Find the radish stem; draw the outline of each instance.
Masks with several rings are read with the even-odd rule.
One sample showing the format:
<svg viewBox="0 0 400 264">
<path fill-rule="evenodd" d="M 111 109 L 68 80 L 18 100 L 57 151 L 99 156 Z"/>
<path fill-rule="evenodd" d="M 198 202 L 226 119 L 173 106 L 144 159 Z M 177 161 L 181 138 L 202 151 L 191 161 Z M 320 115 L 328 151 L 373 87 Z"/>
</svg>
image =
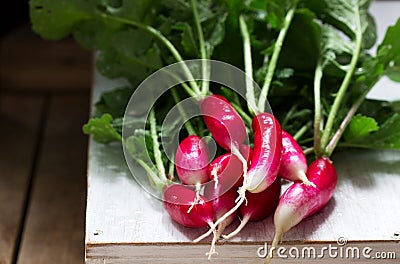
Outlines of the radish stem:
<svg viewBox="0 0 400 264">
<path fill-rule="evenodd" d="M 175 47 L 161 32 L 156 29 L 152 27 L 138 22 L 123 18 L 119 17 L 111 16 L 104 13 L 100 13 L 101 18 L 110 19 L 116 21 L 142 29 L 154 36 L 164 44 L 178 62 L 182 63 L 183 70 L 191 85 L 193 90 L 197 95 L 201 95 L 201 92 L 197 84 L 194 80 L 194 78 L 190 70 L 184 61 L 182 57 L 178 51 Z"/>
<path fill-rule="evenodd" d="M 202 80 L 201 95 L 205 96 L 208 92 L 209 83 L 208 78 L 209 80 L 209 73 L 207 61 L 207 56 L 205 48 L 203 32 L 200 22 L 196 5 L 196 1 L 195 0 L 191 0 L 191 3 L 193 12 L 194 20 L 196 27 L 197 32 L 199 41 L 200 50 L 202 62 Z"/>
<path fill-rule="evenodd" d="M 166 175 L 165 170 L 162 159 L 162 156 L 158 139 L 156 124 L 156 120 L 154 108 L 153 107 L 150 111 L 149 118 L 150 128 L 153 146 L 153 150 L 154 156 L 155 161 L 158 172 L 160 178 L 165 182 L 168 180 Z"/>
<path fill-rule="evenodd" d="M 251 47 L 250 38 L 247 26 L 243 16 L 240 16 L 239 20 L 240 24 L 240 29 L 243 40 L 244 58 L 246 78 L 245 80 L 246 86 L 246 96 L 248 107 L 250 113 L 258 112 L 257 106 L 256 105 L 254 92 L 253 81 L 253 73 L 252 62 Z"/>
<path fill-rule="evenodd" d="M 350 122 L 357 110 L 364 100 L 370 89 L 368 89 L 361 95 L 351 107 L 349 111 L 346 115 L 339 127 L 339 128 L 334 135 L 326 148 L 326 152 L 329 157 L 333 152 L 337 145 L 339 140 L 341 137 L 347 126 Z M 372 85 L 371 88 L 373 87 Z"/>
<path fill-rule="evenodd" d="M 321 81 L 323 73 L 322 70 L 321 60 L 320 60 L 315 70 L 314 81 L 314 108 L 315 112 L 314 117 L 314 146 L 315 152 L 317 156 L 322 155 L 321 144 L 321 127 L 322 129 L 321 120 L 322 116 L 321 101 L 320 93 L 321 85 Z"/>
<path fill-rule="evenodd" d="M 264 112 L 265 107 L 267 98 L 274 73 L 283 43 L 292 20 L 297 6 L 298 1 L 294 1 L 293 5 L 286 14 L 283 26 L 280 31 L 277 39 L 275 45 L 271 59 L 269 63 L 265 79 L 261 92 L 258 103 L 258 111 Z"/>
<path fill-rule="evenodd" d="M 332 132 L 333 125 L 341 104 L 345 95 L 356 67 L 357 62 L 360 54 L 362 43 L 362 33 L 359 9 L 357 5 L 354 10 L 356 18 L 355 22 L 356 30 L 356 44 L 350 64 L 349 69 L 346 73 L 345 77 L 340 87 L 329 114 L 325 128 L 322 135 L 321 142 L 321 149 L 325 154 L 327 150 L 326 148 Z"/>
<path fill-rule="evenodd" d="M 304 134 L 311 125 L 312 123 L 311 121 L 309 122 L 300 128 L 297 132 L 293 137 L 297 142 Z"/>
<path fill-rule="evenodd" d="M 185 121 L 187 118 L 186 114 L 184 110 L 179 103 L 181 101 L 178 94 L 175 89 L 176 88 L 172 88 L 171 91 L 171 93 L 176 104 L 177 104 L 178 110 L 181 114 Z M 192 125 L 189 121 L 186 121 L 184 124 L 185 128 L 189 134 L 190 135 L 196 135 L 196 132 Z"/>
</svg>

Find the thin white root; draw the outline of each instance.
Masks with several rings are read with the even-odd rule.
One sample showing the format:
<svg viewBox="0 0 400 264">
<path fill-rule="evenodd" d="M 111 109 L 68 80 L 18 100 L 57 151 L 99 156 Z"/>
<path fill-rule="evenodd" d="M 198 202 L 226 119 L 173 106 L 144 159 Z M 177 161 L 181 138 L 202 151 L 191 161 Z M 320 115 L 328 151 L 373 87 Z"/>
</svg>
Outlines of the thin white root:
<svg viewBox="0 0 400 264">
<path fill-rule="evenodd" d="M 303 183 L 304 184 L 308 186 L 312 186 L 312 187 L 316 188 L 316 186 L 313 182 L 309 181 L 305 173 L 301 172 L 302 173 L 298 173 L 298 176 L 299 178 Z"/>
<path fill-rule="evenodd" d="M 200 200 L 200 191 L 201 187 L 200 183 L 197 183 L 196 186 L 196 195 L 194 200 L 191 205 L 187 211 L 188 215 L 194 207 Z"/>
<path fill-rule="evenodd" d="M 220 238 L 222 233 L 225 229 L 227 225 L 226 226 L 227 222 L 225 221 L 218 225 L 217 231 L 216 229 L 213 233 L 213 239 L 211 244 L 210 251 L 205 254 L 208 256 L 208 260 L 211 260 L 212 256 L 213 255 L 217 254 L 218 256 L 218 252 L 216 250 L 216 243 L 219 239 Z"/>
<path fill-rule="evenodd" d="M 245 194 L 246 191 L 244 187 L 240 187 L 239 190 L 238 189 L 240 199 L 233 208 L 226 213 L 220 218 L 212 225 L 210 225 L 210 230 L 205 233 L 194 240 L 193 242 L 196 243 L 207 237 L 216 229 L 218 225 L 224 221 L 238 209 L 243 203 L 246 199 Z"/>
<path fill-rule="evenodd" d="M 222 235 L 223 238 L 227 240 L 230 239 L 235 236 L 245 227 L 248 222 L 250 218 L 250 215 L 246 215 L 241 221 L 240 225 L 233 231 L 227 235 Z"/>
<path fill-rule="evenodd" d="M 213 233 L 213 238 L 209 252 L 206 253 L 206 256 L 208 256 L 208 260 L 211 260 L 212 256 L 219 253 L 216 251 L 216 247 L 215 245 L 219 237 L 218 234 L 218 230 L 214 230 Z"/>
<path fill-rule="evenodd" d="M 248 182 L 247 175 L 248 168 L 247 165 L 247 161 L 240 152 L 237 146 L 237 145 L 234 144 L 231 150 L 231 153 L 234 155 L 242 162 L 243 170 L 244 186 L 247 186 Z"/>
<path fill-rule="evenodd" d="M 215 165 L 217 166 L 214 166 L 211 172 L 211 174 L 213 177 L 215 182 L 214 187 L 214 189 L 217 189 L 219 182 L 218 174 L 217 171 L 219 170 L 219 166 Z"/>
<path fill-rule="evenodd" d="M 281 230 L 276 230 L 275 233 L 273 241 L 271 246 L 270 253 L 269 251 L 265 260 L 264 264 L 269 264 L 271 260 L 273 257 L 273 252 L 277 247 L 281 239 L 283 234 Z"/>
</svg>

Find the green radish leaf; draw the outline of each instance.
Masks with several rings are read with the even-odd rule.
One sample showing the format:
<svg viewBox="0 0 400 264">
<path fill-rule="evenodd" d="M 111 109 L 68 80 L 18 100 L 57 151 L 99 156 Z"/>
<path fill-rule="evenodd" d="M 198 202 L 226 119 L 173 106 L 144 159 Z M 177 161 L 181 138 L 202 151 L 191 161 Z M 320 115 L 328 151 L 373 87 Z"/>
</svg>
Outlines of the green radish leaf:
<svg viewBox="0 0 400 264">
<path fill-rule="evenodd" d="M 370 117 L 359 115 L 357 115 L 352 118 L 343 135 L 345 140 L 348 141 L 355 140 L 367 135 L 370 133 L 379 129 L 377 122 L 372 118 Z"/>
<path fill-rule="evenodd" d="M 400 114 L 396 113 L 389 118 L 382 124 L 380 126 L 378 130 L 367 135 L 350 141 L 346 141 L 343 146 L 359 147 L 363 148 L 384 149 L 400 149 Z"/>
<path fill-rule="evenodd" d="M 152 150 L 152 139 L 149 131 L 142 129 L 135 129 L 132 135 L 125 139 L 124 144 L 132 158 L 141 160 L 146 162 L 149 167 L 154 166 L 154 153 L 150 150 Z"/>
<path fill-rule="evenodd" d="M 98 142 L 106 144 L 115 141 L 119 141 L 119 143 L 122 139 L 121 135 L 116 131 L 112 125 L 113 117 L 109 114 L 104 114 L 99 118 L 95 117 L 90 119 L 88 123 L 83 126 L 83 131 L 84 133 L 89 135 L 93 135 L 93 139 Z"/>
<path fill-rule="evenodd" d="M 189 23 L 185 22 L 184 23 L 180 23 L 175 26 L 174 29 L 180 30 L 182 31 L 182 35 L 181 44 L 185 52 L 188 56 L 198 57 L 199 55 L 199 50 L 197 44 L 197 40 L 195 39 L 193 30 Z"/>
<path fill-rule="evenodd" d="M 104 92 L 101 96 L 99 102 L 95 103 L 96 111 L 96 116 L 100 116 L 106 113 L 111 114 L 114 118 L 123 116 L 125 112 L 126 107 L 134 90 L 130 87 L 122 87 L 120 88 L 116 88 L 112 91 Z"/>
<path fill-rule="evenodd" d="M 80 22 L 94 18 L 96 10 L 93 5 L 87 1 L 73 0 L 65 1 L 43 0 L 32 0 L 29 2 L 30 6 L 30 14 L 33 30 L 44 38 L 47 39 L 58 40 L 68 36 Z"/>
<path fill-rule="evenodd" d="M 356 0 L 352 1 L 344 0 L 311 0 L 305 2 L 305 6 L 315 13 L 324 23 L 327 23 L 335 27 L 344 33 L 352 39 L 354 39 L 357 33 L 356 20 L 360 19 L 363 33 L 363 47 L 367 49 L 372 47 L 376 40 L 376 26 L 371 16 L 368 12 L 371 0 Z M 357 16 L 357 12 L 359 13 L 359 17 Z"/>
</svg>

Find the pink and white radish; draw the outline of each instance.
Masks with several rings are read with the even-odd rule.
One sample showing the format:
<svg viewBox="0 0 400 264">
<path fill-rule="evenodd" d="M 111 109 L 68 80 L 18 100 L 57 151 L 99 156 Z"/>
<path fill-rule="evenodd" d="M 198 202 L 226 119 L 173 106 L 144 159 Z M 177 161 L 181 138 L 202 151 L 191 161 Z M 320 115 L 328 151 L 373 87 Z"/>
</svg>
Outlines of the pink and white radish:
<svg viewBox="0 0 400 264">
<path fill-rule="evenodd" d="M 246 137 L 246 128 L 243 120 L 227 99 L 219 95 L 210 95 L 200 101 L 200 107 L 204 122 L 218 145 L 227 150 L 232 150 L 234 146 L 238 148 L 244 141 Z"/>
<path fill-rule="evenodd" d="M 239 158 L 231 153 L 226 153 L 214 159 L 209 165 L 208 170 L 209 178 L 217 182 L 215 186 L 219 185 L 223 187 L 227 190 L 233 187 L 240 187 L 243 183 L 243 167 L 242 163 Z M 249 146 L 243 145 L 240 148 L 240 152 L 242 153 L 243 157 L 247 159 L 247 165 L 250 166 L 251 159 L 252 155 L 252 150 Z"/>
<path fill-rule="evenodd" d="M 186 227 L 197 228 L 205 227 L 213 224 L 214 211 L 211 203 L 204 198 L 203 196 L 199 196 L 195 204 L 194 203 L 197 197 L 197 193 L 193 190 L 187 187 L 180 184 L 174 184 L 166 187 L 163 193 L 163 205 L 166 210 L 172 219 L 182 225 Z"/>
<path fill-rule="evenodd" d="M 246 127 L 243 120 L 227 99 L 220 95 L 209 95 L 200 101 L 200 108 L 203 119 L 209 131 L 211 132 L 212 136 L 218 145 L 225 149 L 230 151 L 233 155 L 237 156 L 242 163 L 243 167 L 243 173 L 247 174 L 247 161 L 240 152 L 240 148 L 247 136 L 246 131 Z"/>
<path fill-rule="evenodd" d="M 284 179 L 291 181 L 296 181 L 300 180 L 305 184 L 315 186 L 313 183 L 308 180 L 306 174 L 308 166 L 307 162 L 306 157 L 302 149 L 295 139 L 286 131 L 282 129 L 282 152 L 281 163 L 279 171 L 279 176 Z"/>
<path fill-rule="evenodd" d="M 304 219 L 309 216 L 317 212 L 325 206 L 333 195 L 337 182 L 337 173 L 329 158 L 325 157 L 322 157 L 315 160 L 309 167 L 307 171 L 307 175 L 310 182 L 314 183 L 315 187 L 296 182 L 287 189 L 280 199 L 279 203 L 274 215 L 275 235 L 273 240 L 270 254 L 267 257 L 266 262 L 267 264 L 272 257 L 273 249 L 276 248 L 284 233 L 285 233 Z"/>
<path fill-rule="evenodd" d="M 253 150 L 251 164 L 247 174 L 244 174 L 244 180 L 243 184 L 238 191 L 239 194 L 236 205 L 213 225 L 210 230 L 193 241 L 197 242 L 211 234 L 218 224 L 231 214 L 235 212 L 243 203 L 246 199 L 246 190 L 255 193 L 262 192 L 274 182 L 277 177 L 280 165 L 282 148 L 282 137 L 281 128 L 279 123 L 272 114 L 266 113 L 262 113 L 255 116 L 252 122 L 252 126 L 254 133 L 254 148 Z"/>
<path fill-rule="evenodd" d="M 247 204 L 242 204 L 239 209 L 242 219 L 240 224 L 234 231 L 227 235 L 222 236 L 225 239 L 229 239 L 233 237 L 239 233 L 246 225 L 250 221 L 259 221 L 274 213 L 275 210 L 278 204 L 281 190 L 281 179 L 278 177 L 268 188 L 261 192 L 257 193 L 247 193 L 246 197 L 247 201 Z"/>
<path fill-rule="evenodd" d="M 252 128 L 254 132 L 254 147 L 252 157 L 251 165 L 249 168 L 247 182 L 245 178 L 244 186 L 247 191 L 254 193 L 261 192 L 263 191 L 274 182 L 278 174 L 281 161 L 282 147 L 282 134 L 280 124 L 272 114 L 266 113 L 262 113 L 254 116 L 252 123 Z"/>
<path fill-rule="evenodd" d="M 180 143 L 176 152 L 175 160 L 176 170 L 179 178 L 182 183 L 188 185 L 195 185 L 202 184 L 209 181 L 208 171 L 209 157 L 209 151 L 206 143 L 198 136 L 194 135 L 191 135 L 187 137 Z"/>
</svg>

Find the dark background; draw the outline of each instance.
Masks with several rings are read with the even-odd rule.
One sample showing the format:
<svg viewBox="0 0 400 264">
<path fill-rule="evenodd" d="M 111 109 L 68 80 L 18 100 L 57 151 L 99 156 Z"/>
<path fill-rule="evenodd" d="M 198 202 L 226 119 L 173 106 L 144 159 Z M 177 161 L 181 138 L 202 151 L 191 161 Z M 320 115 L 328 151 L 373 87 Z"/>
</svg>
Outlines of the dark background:
<svg viewBox="0 0 400 264">
<path fill-rule="evenodd" d="M 9 0 L 7 1 L 3 1 L 0 13 L 1 15 L 2 21 L 0 24 L 0 36 L 3 37 L 7 33 L 11 31 L 15 28 L 25 23 L 29 23 L 29 7 L 28 0 Z"/>
</svg>

